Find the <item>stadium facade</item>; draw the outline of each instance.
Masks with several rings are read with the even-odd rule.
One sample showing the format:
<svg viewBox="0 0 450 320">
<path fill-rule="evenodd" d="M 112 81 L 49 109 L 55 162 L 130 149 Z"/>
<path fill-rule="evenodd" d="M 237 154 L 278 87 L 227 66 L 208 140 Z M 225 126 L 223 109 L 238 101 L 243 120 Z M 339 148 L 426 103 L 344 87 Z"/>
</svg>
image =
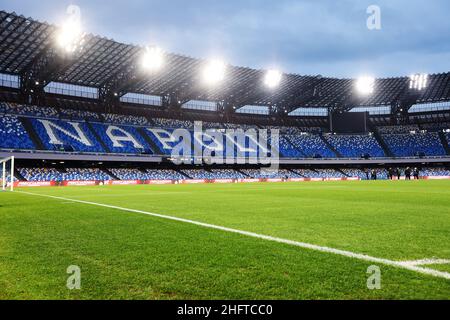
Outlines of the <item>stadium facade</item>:
<svg viewBox="0 0 450 320">
<path fill-rule="evenodd" d="M 267 88 L 263 82 L 265 71 L 226 65 L 226 74 L 220 84 L 211 87 L 202 83 L 200 73 L 208 61 L 167 53 L 163 54 L 164 66 L 160 71 L 147 72 L 140 67 L 140 58 L 146 49 L 91 35 L 83 35 L 78 48 L 68 53 L 55 46 L 58 27 L 14 14 L 0 11 L 0 158 L 14 156 L 16 160 L 15 177 L 16 185 L 41 185 L 230 182 L 372 179 L 374 172 L 377 179 L 387 179 L 387 168 L 418 168 L 422 178 L 450 178 L 450 73 L 405 76 L 396 78 L 374 79 L 369 94 L 361 94 L 355 85 L 359 80 L 283 74 L 276 88 Z M 277 170 L 260 170 L 268 165 L 260 159 L 261 144 L 252 142 L 251 132 L 276 132 Z M 176 134 L 181 128 L 192 138 L 185 149 L 189 149 L 199 139 L 202 152 L 208 149 L 210 155 L 198 161 L 196 153 L 173 154 L 180 139 Z M 236 161 L 211 164 L 211 158 L 226 150 L 234 156 Z M 241 143 L 226 135 L 234 130 L 242 130 L 244 137 Z M 194 124 L 201 121 L 203 129 L 197 137 Z M 176 165 L 173 156 L 185 158 L 182 164 Z M 273 139 L 267 139 L 267 149 L 274 147 Z"/>
</svg>

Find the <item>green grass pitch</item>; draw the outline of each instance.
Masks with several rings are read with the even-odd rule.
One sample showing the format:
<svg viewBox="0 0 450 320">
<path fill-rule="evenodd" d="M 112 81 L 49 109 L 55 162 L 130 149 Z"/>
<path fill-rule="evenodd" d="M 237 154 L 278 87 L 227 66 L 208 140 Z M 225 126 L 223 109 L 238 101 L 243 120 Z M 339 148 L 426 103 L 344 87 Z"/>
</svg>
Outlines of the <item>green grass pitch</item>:
<svg viewBox="0 0 450 320">
<path fill-rule="evenodd" d="M 236 229 L 399 261 L 429 258 L 450 259 L 450 181 L 347 181 L 339 182 L 168 185 L 26 188 L 0 193 L 0 299 L 317 299 L 450 299 L 450 280 L 381 264 L 381 289 L 369 290 L 367 286 L 367 268 L 375 263 L 185 223 L 116 209 L 21 193 L 22 191 L 111 205 L 178 217 Z M 69 290 L 66 286 L 68 265 L 78 265 L 81 269 L 81 290 Z M 449 263 L 425 266 L 444 272 L 450 272 Z"/>
</svg>

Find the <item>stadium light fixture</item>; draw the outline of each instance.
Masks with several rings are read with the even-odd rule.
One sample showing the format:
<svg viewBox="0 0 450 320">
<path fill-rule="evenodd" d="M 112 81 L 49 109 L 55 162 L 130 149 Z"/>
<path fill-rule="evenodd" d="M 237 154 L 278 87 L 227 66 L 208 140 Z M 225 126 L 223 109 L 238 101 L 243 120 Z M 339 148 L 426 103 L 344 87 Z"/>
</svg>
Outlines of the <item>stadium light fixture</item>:
<svg viewBox="0 0 450 320">
<path fill-rule="evenodd" d="M 57 35 L 57 42 L 58 46 L 68 53 L 72 53 L 75 52 L 82 42 L 83 34 L 81 25 L 80 21 L 75 18 L 70 17 L 63 25 L 60 29 Z"/>
<path fill-rule="evenodd" d="M 375 80 L 373 77 L 365 76 L 358 78 L 356 82 L 356 88 L 359 93 L 363 95 L 368 95 L 373 93 L 374 92 Z"/>
<path fill-rule="evenodd" d="M 274 88 L 278 86 L 280 82 L 282 77 L 282 73 L 280 71 L 271 69 L 273 70 L 268 70 L 265 76 L 264 82 L 266 86 L 270 88 Z"/>
<path fill-rule="evenodd" d="M 164 61 L 163 52 L 160 48 L 156 47 L 147 47 L 142 57 L 142 61 L 141 63 L 143 68 L 148 71 L 155 71 L 159 70 L 162 66 Z"/>
<path fill-rule="evenodd" d="M 215 84 L 220 82 L 224 79 L 225 75 L 226 66 L 224 62 L 220 60 L 211 60 L 207 65 L 203 71 L 203 77 L 206 84 L 214 85 Z"/>
<path fill-rule="evenodd" d="M 427 87 L 428 81 L 428 74 L 415 74 L 410 76 L 409 88 L 412 89 L 421 90 Z"/>
</svg>

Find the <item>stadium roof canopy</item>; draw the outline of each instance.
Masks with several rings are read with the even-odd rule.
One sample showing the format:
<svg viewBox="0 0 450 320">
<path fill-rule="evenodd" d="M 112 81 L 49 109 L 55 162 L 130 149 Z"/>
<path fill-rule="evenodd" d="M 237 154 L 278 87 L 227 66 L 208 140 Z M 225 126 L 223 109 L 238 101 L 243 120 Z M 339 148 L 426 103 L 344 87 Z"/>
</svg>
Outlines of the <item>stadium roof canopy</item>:
<svg viewBox="0 0 450 320">
<path fill-rule="evenodd" d="M 265 71 L 228 65 L 225 80 L 213 88 L 202 85 L 200 70 L 208 61 L 170 53 L 164 53 L 165 64 L 163 69 L 153 73 L 144 72 L 139 64 L 144 48 L 135 45 L 125 44 L 90 34 L 85 35 L 82 49 L 72 55 L 62 54 L 56 46 L 57 27 L 15 14 L 0 11 L 0 73 L 15 74 L 21 76 L 22 86 L 28 82 L 47 84 L 53 81 L 98 88 L 102 99 L 112 95 L 119 97 L 129 92 L 168 97 L 181 103 L 193 100 L 202 100 L 222 102 L 237 109 L 246 105 L 264 105 L 291 111 L 299 107 L 325 107 L 347 110 L 359 106 L 395 105 L 445 101 L 450 100 L 450 73 L 428 75 L 428 87 L 419 91 L 410 89 L 410 77 L 375 79 L 374 93 L 364 96 L 360 95 L 355 88 L 355 80 L 291 74 L 284 74 L 278 87 L 269 90 L 263 83 Z"/>
</svg>

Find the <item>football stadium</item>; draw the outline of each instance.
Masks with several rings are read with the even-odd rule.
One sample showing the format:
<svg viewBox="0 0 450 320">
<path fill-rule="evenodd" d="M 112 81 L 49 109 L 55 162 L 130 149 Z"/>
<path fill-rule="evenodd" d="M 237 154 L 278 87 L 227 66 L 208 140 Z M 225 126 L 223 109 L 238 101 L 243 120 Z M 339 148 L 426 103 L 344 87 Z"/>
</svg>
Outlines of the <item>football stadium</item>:
<svg viewBox="0 0 450 320">
<path fill-rule="evenodd" d="M 72 16 L 61 26 L 9 11 L 0 11 L 0 164 L 2 188 L 0 195 L 0 300 L 69 299 L 222 300 L 309 300 L 450 299 L 450 72 L 379 77 L 340 78 L 236 66 L 218 59 L 196 58 L 161 50 L 157 47 L 127 44 L 83 31 Z"/>
</svg>

